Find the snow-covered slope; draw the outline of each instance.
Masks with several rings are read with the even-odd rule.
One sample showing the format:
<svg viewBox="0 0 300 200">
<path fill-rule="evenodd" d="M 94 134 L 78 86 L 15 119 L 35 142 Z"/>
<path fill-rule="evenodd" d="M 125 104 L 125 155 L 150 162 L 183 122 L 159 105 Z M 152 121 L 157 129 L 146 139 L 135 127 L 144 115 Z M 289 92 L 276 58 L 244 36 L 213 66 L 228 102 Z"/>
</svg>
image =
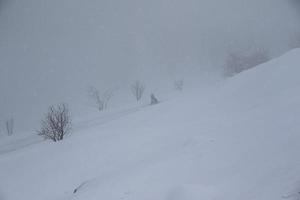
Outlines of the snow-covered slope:
<svg viewBox="0 0 300 200">
<path fill-rule="evenodd" d="M 73 134 L 62 142 L 54 143 L 46 141 L 0 154 L 0 200 L 57 200 L 73 199 L 78 200 L 116 200 L 192 200 L 207 199 L 238 200 L 295 199 L 299 198 L 300 184 L 300 145 L 300 97 L 299 93 L 300 81 L 300 50 L 296 49 L 279 58 L 213 86 L 206 91 L 198 90 L 185 91 L 182 95 L 154 106 L 149 106 L 118 114 L 106 121 L 101 118 L 88 122 L 75 125 Z M 72 192 L 77 188 L 76 193 Z"/>
</svg>

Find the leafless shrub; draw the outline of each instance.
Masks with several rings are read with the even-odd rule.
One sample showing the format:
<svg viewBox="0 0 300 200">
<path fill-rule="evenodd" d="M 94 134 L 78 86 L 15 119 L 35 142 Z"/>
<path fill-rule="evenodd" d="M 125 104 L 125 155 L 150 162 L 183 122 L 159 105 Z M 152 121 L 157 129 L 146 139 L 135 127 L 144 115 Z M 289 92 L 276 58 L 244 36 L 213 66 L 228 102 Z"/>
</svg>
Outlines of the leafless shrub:
<svg viewBox="0 0 300 200">
<path fill-rule="evenodd" d="M 5 124 L 6 126 L 6 130 L 8 136 L 9 134 L 9 136 L 13 134 L 14 126 L 14 119 L 12 118 L 10 119 L 8 119 Z"/>
<path fill-rule="evenodd" d="M 46 139 L 50 139 L 55 142 L 59 141 L 64 139 L 64 136 L 68 134 L 70 132 L 71 126 L 71 119 L 69 111 L 67 104 L 60 104 L 56 106 L 50 106 L 48 112 L 45 116 L 45 119 L 42 121 L 41 130 L 38 131 L 38 134 Z"/>
<path fill-rule="evenodd" d="M 267 51 L 263 49 L 257 49 L 251 53 L 247 55 L 242 54 L 238 53 L 230 53 L 226 61 L 225 70 L 225 75 L 230 76 L 239 73 L 243 71 L 251 68 L 268 61 L 269 59 L 269 55 Z"/>
<path fill-rule="evenodd" d="M 175 90 L 182 91 L 183 89 L 184 82 L 181 78 L 180 80 L 176 80 L 174 83 L 174 86 Z"/>
<path fill-rule="evenodd" d="M 110 101 L 114 94 L 114 91 L 112 90 L 106 90 L 102 95 L 100 92 L 97 88 L 93 87 L 90 87 L 89 90 L 89 95 L 91 98 L 95 103 L 99 111 L 103 111 L 103 110 L 107 109 L 109 101 Z"/>
<path fill-rule="evenodd" d="M 145 90 L 145 85 L 140 81 L 135 81 L 131 86 L 131 90 L 133 95 L 136 99 L 138 102 L 141 99 Z"/>
</svg>

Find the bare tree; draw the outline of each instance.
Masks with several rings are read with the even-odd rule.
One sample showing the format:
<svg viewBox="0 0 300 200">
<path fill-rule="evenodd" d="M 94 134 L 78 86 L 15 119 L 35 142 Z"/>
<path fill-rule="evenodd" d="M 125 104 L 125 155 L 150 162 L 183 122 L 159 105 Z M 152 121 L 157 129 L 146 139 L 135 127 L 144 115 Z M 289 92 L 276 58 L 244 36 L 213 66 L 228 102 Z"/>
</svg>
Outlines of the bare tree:
<svg viewBox="0 0 300 200">
<path fill-rule="evenodd" d="M 10 119 L 8 119 L 5 124 L 6 126 L 6 130 L 8 136 L 9 134 L 9 136 L 13 134 L 14 126 L 14 119 L 12 118 Z"/>
<path fill-rule="evenodd" d="M 98 89 L 94 87 L 90 87 L 89 90 L 89 95 L 95 102 L 99 111 L 103 111 L 103 110 L 107 109 L 108 105 L 109 100 L 110 101 L 114 94 L 114 91 L 112 90 L 107 90 L 102 94 L 100 93 Z"/>
<path fill-rule="evenodd" d="M 145 90 L 145 85 L 140 81 L 136 81 L 131 85 L 131 89 L 132 93 L 138 102 L 141 99 Z"/>
<path fill-rule="evenodd" d="M 181 78 L 180 80 L 175 80 L 174 85 L 175 90 L 182 91 L 183 89 L 184 82 Z"/>
<path fill-rule="evenodd" d="M 67 104 L 60 104 L 56 106 L 50 106 L 48 112 L 45 116 L 45 118 L 42 122 L 41 130 L 38 131 L 38 134 L 46 139 L 50 139 L 55 142 L 59 141 L 64 139 L 64 136 L 68 134 L 70 132 L 71 126 L 71 119 L 69 111 Z"/>
</svg>

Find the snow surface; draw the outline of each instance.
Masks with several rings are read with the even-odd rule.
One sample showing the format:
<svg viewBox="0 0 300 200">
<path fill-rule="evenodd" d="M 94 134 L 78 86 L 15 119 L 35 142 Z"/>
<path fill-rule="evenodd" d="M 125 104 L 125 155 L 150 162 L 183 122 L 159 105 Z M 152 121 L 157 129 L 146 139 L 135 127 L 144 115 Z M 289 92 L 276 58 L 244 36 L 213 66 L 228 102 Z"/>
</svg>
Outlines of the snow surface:
<svg viewBox="0 0 300 200">
<path fill-rule="evenodd" d="M 34 136 L 30 138 L 1 139 L 0 146 L 0 200 L 102 200 L 193 200 L 206 199 L 239 200 L 243 199 L 262 200 L 299 199 L 300 183 L 300 127 L 300 95 L 299 91 L 300 81 L 300 50 L 296 49 L 279 58 L 219 83 L 206 90 L 187 90 L 178 96 L 154 106 L 148 106 L 121 111 L 84 117 L 74 123 L 73 134 L 61 142 L 55 143 L 39 140 Z"/>
</svg>

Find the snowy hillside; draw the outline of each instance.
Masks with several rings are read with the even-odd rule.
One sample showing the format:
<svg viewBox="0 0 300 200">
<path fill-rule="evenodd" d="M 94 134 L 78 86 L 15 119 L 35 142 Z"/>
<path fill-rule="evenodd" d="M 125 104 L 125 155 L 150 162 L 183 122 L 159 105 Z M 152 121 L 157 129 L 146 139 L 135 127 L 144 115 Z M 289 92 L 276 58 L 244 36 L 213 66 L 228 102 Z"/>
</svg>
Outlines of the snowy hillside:
<svg viewBox="0 0 300 200">
<path fill-rule="evenodd" d="M 61 142 L 37 141 L 34 137 L 31 144 L 23 145 L 10 141 L 0 142 L 0 200 L 100 200 L 200 200 L 264 200 L 299 199 L 300 183 L 300 144 L 300 96 L 299 92 L 300 82 L 300 50 L 296 49 L 279 58 L 219 83 L 206 90 L 187 90 L 173 98 L 154 106 L 148 106 L 96 116 L 91 120 L 88 116 L 80 122 L 74 122 L 73 134 Z"/>
</svg>

